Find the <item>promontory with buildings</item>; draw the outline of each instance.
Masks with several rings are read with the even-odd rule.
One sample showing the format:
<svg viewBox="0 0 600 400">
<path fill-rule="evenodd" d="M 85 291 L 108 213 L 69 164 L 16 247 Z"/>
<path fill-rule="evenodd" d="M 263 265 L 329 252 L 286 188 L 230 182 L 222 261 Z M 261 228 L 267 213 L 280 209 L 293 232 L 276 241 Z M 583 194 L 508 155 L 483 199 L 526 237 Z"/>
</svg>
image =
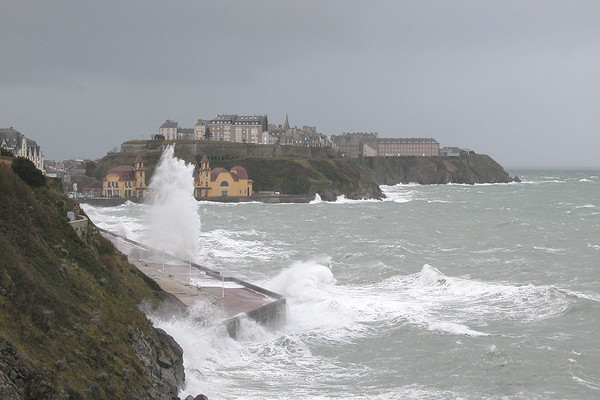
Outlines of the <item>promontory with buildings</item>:
<svg viewBox="0 0 600 400">
<path fill-rule="evenodd" d="M 61 178 L 64 191 L 78 197 L 141 199 L 153 190 L 147 185 L 161 153 L 168 145 L 174 145 L 176 156 L 196 165 L 194 177 L 196 198 L 226 201 L 308 201 L 318 194 L 323 200 L 335 200 L 340 194 L 352 199 L 384 197 L 378 185 L 414 182 L 424 184 L 463 183 L 497 183 L 514 181 L 503 168 L 488 156 L 477 154 L 469 148 L 441 147 L 435 138 L 408 137 L 398 138 L 380 137 L 377 132 L 347 132 L 327 136 L 319 132 L 314 125 L 291 126 L 287 114 L 283 124 L 276 125 L 269 123 L 267 115 L 220 114 L 211 119 L 198 119 L 194 126 L 182 127 L 177 121 L 167 120 L 152 133 L 149 140 L 124 141 L 119 151 L 110 152 L 100 160 L 44 161 L 41 148 L 35 142 L 13 128 L 0 129 L 0 147 L 6 152 L 29 159 L 46 175 Z"/>
</svg>

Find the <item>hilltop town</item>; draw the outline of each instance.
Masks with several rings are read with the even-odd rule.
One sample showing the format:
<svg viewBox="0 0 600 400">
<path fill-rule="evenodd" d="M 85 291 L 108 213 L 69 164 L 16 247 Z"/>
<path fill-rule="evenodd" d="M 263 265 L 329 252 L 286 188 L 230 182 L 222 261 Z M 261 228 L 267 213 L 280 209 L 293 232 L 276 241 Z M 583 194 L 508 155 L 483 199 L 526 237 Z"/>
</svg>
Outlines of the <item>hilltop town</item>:
<svg viewBox="0 0 600 400">
<path fill-rule="evenodd" d="M 0 130 L 0 146 L 3 152 L 3 162 L 9 163 L 8 155 L 27 158 L 48 177 L 60 178 L 64 192 L 76 197 L 93 197 L 131 199 L 145 199 L 149 178 L 158 159 L 158 155 L 166 146 L 175 144 L 179 154 L 196 165 L 194 194 L 198 199 L 233 198 L 257 198 L 266 194 L 275 195 L 284 190 L 285 194 L 315 195 L 317 187 L 324 187 L 317 182 L 328 177 L 327 172 L 315 167 L 315 161 L 300 173 L 308 177 L 287 178 L 287 184 L 280 178 L 269 179 L 264 176 L 272 173 L 257 168 L 251 157 L 283 157 L 355 161 L 354 168 L 362 169 L 361 174 L 371 174 L 373 179 L 380 175 L 370 173 L 366 158 L 424 158 L 434 162 L 432 158 L 451 159 L 474 153 L 469 149 L 454 147 L 441 147 L 435 138 L 399 138 L 379 137 L 378 132 L 346 132 L 330 135 L 321 134 L 315 126 L 292 126 L 287 115 L 283 124 L 276 125 L 269 123 L 267 115 L 221 114 L 212 119 L 200 119 L 191 127 L 181 127 L 177 121 L 167 119 L 147 140 L 125 141 L 116 152 L 123 157 L 110 157 L 112 164 L 107 166 L 100 160 L 68 160 L 59 162 L 44 159 L 40 145 L 12 127 Z M 473 183 L 479 180 L 449 175 L 433 178 L 409 178 L 426 183 L 464 182 Z M 370 190 L 343 194 L 381 197 L 377 190 Z M 349 168 L 338 163 L 335 178 L 345 174 Z M 404 181 L 408 177 L 385 177 L 385 181 Z M 333 167 L 320 163 L 321 169 Z M 253 165 L 252 172 L 243 162 Z M 228 160 L 240 160 L 232 166 Z M 494 180 L 507 181 L 505 176 Z"/>
</svg>

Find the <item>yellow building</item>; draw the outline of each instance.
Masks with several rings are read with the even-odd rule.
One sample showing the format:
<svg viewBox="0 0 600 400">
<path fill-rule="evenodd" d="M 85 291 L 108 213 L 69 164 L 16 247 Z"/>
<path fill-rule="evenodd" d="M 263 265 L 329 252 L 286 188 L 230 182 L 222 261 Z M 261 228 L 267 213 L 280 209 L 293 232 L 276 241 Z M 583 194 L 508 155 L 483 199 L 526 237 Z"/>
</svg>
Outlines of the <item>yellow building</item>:
<svg viewBox="0 0 600 400">
<path fill-rule="evenodd" d="M 252 182 L 248 177 L 246 169 L 240 166 L 235 166 L 229 171 L 224 168 L 215 168 L 211 170 L 208 158 L 204 155 L 201 161 L 199 170 L 195 177 L 195 198 L 220 197 L 249 197 L 253 195 Z"/>
<path fill-rule="evenodd" d="M 102 195 L 105 197 L 130 198 L 142 198 L 146 197 L 145 169 L 142 157 L 138 155 L 134 162 L 134 167 L 125 165 L 118 166 L 108 171 L 103 181 Z"/>
</svg>

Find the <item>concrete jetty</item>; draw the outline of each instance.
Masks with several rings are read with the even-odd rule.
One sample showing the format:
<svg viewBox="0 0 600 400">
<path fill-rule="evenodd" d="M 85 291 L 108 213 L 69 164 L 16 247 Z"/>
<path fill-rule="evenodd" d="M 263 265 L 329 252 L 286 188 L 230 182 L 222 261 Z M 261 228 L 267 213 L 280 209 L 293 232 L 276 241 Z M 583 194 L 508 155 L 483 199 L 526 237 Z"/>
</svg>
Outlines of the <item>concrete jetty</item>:
<svg viewBox="0 0 600 400">
<path fill-rule="evenodd" d="M 261 324 L 273 327 L 286 321 L 286 301 L 283 296 L 253 284 L 234 277 L 225 277 L 218 272 L 190 261 L 186 261 L 164 252 L 150 248 L 140 243 L 103 229 L 97 229 L 116 246 L 118 250 L 127 255 L 129 262 L 137 267 L 140 271 L 153 280 L 165 291 L 177 297 L 188 307 L 192 307 L 199 302 L 210 303 L 224 316 L 224 322 L 230 336 L 237 337 L 241 324 L 241 319 L 244 315 Z"/>
</svg>

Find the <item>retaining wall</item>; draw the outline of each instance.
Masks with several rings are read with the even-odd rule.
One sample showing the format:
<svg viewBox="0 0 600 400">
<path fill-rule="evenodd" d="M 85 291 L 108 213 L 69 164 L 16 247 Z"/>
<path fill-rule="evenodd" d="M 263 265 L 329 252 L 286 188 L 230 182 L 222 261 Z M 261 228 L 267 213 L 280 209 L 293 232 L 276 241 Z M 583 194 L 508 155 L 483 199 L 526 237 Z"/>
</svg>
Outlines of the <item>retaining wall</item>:
<svg viewBox="0 0 600 400">
<path fill-rule="evenodd" d="M 275 300 L 246 313 L 245 316 L 253 320 L 262 325 L 271 327 L 275 327 L 285 323 L 287 315 L 287 306 L 285 297 L 269 290 L 235 277 L 228 277 L 222 276 L 219 272 L 192 262 L 180 258 L 171 254 L 166 253 L 167 257 L 186 263 L 190 263 L 192 267 L 205 272 L 207 276 L 209 276 L 223 282 L 233 282 L 257 293 L 258 293 Z M 226 328 L 230 336 L 235 338 L 238 334 L 241 326 L 241 319 L 243 315 L 237 315 L 225 321 Z M 101 232 L 118 238 L 148 251 L 158 251 L 128 238 L 101 228 L 96 228 Z"/>
</svg>

